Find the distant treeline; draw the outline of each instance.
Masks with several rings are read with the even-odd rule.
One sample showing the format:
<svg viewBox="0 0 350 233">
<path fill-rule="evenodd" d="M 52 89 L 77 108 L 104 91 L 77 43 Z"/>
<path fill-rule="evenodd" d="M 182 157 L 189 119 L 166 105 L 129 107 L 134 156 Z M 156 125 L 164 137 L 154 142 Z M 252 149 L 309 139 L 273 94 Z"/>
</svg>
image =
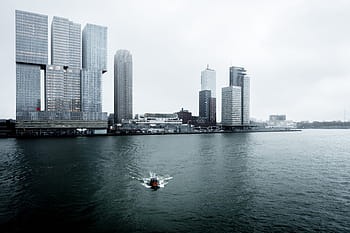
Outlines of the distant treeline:
<svg viewBox="0 0 350 233">
<path fill-rule="evenodd" d="M 298 122 L 297 124 L 297 128 L 302 129 L 350 129 L 350 122 L 334 121 L 329 121 L 321 122 L 316 121 L 312 122 Z"/>
</svg>

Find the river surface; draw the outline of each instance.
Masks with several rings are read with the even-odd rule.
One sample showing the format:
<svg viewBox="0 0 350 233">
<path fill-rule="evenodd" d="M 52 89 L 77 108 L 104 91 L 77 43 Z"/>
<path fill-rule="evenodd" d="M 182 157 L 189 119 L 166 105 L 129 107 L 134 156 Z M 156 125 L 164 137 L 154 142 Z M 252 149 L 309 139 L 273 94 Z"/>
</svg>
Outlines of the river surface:
<svg viewBox="0 0 350 233">
<path fill-rule="evenodd" d="M 99 137 L 24 139 L 0 139 L 0 232 L 183 232 L 350 232 L 350 130 L 305 130 L 301 132 L 255 133 L 189 135 Z M 148 188 L 144 181 L 150 178 L 150 173 L 156 173 L 162 181 L 162 187 L 156 191 Z"/>
</svg>

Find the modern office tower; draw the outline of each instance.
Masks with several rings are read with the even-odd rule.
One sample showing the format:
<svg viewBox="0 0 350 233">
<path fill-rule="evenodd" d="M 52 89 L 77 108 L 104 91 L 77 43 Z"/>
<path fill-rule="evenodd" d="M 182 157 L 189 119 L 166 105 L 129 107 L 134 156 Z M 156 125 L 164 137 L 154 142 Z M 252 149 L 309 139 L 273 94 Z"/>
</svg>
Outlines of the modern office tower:
<svg viewBox="0 0 350 233">
<path fill-rule="evenodd" d="M 229 76 L 230 80 L 229 85 L 232 86 L 241 86 L 241 82 L 242 78 L 246 75 L 246 70 L 244 68 L 240 67 L 236 67 L 232 66 L 231 68 L 230 66 L 229 73 L 230 71 Z"/>
<path fill-rule="evenodd" d="M 98 124 L 107 119 L 107 113 L 102 113 L 101 94 L 101 76 L 107 69 L 107 28 L 88 24 L 84 30 L 84 37 L 82 42 L 81 25 L 60 17 L 53 17 L 51 28 L 51 65 L 48 65 L 48 16 L 16 10 L 16 117 L 18 121 L 36 120 L 34 121 L 48 120 L 59 121 L 63 120 L 94 121 Z M 82 99 L 86 101 L 85 112 L 82 111 Z M 45 99 L 45 109 L 40 108 Z M 82 60 L 85 64 L 82 72 Z M 45 92 L 43 100 L 41 94 Z"/>
<path fill-rule="evenodd" d="M 242 112 L 241 104 L 242 106 L 241 95 L 241 87 L 237 86 L 230 86 L 222 88 L 222 121 L 221 121 L 223 126 L 230 126 L 228 127 L 237 126 L 241 126 L 242 122 Z"/>
<path fill-rule="evenodd" d="M 83 68 L 88 69 L 99 70 L 103 73 L 107 72 L 107 27 L 96 25 L 90 24 L 86 24 L 83 30 L 82 37 L 82 43 L 83 55 L 82 59 L 83 63 Z"/>
<path fill-rule="evenodd" d="M 45 109 L 46 111 L 67 112 L 80 112 L 81 108 L 81 84 L 80 86 L 81 74 L 80 69 L 73 69 L 62 66 L 53 65 L 49 65 L 46 70 L 45 93 L 45 97 L 46 102 Z"/>
<path fill-rule="evenodd" d="M 211 96 L 212 98 L 216 98 L 216 71 L 211 69 L 209 69 L 209 64 L 206 69 L 201 72 L 201 90 L 210 90 L 211 92 Z"/>
<path fill-rule="evenodd" d="M 51 63 L 54 65 L 58 65 L 67 67 L 72 68 L 81 69 L 81 28 L 80 24 L 74 23 L 65 18 L 54 16 L 52 21 L 51 28 Z"/>
<path fill-rule="evenodd" d="M 209 121 L 210 125 L 216 125 L 216 98 L 211 97 L 210 100 L 210 104 L 209 117 Z"/>
<path fill-rule="evenodd" d="M 16 10 L 16 63 L 25 63 L 42 65 L 46 65 L 48 61 L 48 16 L 34 13 Z"/>
<path fill-rule="evenodd" d="M 83 65 L 82 63 L 81 90 L 81 99 L 82 111 L 87 112 L 95 112 L 99 113 L 102 112 L 101 85 L 101 79 L 103 73 L 107 72 L 107 27 L 100 26 L 91 24 L 87 24 L 83 29 L 82 38 L 82 57 Z"/>
<path fill-rule="evenodd" d="M 53 66 L 49 66 L 46 71 L 46 111 L 77 112 L 81 110 L 81 102 L 80 98 L 81 88 L 80 78 L 81 62 L 81 26 L 65 18 L 58 17 L 54 16 L 51 27 L 51 60 Z"/>
<path fill-rule="evenodd" d="M 215 125 L 216 123 L 216 71 L 211 69 L 210 70 L 208 65 L 207 68 L 201 72 L 201 90 L 199 94 L 199 117 L 206 119 L 207 123 L 210 125 Z M 210 95 L 208 96 L 209 91 Z"/>
<path fill-rule="evenodd" d="M 246 76 L 245 75 L 243 79 L 242 92 L 242 106 L 243 104 L 242 111 L 242 125 L 249 125 L 250 123 L 250 77 Z"/>
<path fill-rule="evenodd" d="M 115 55 L 114 60 L 114 111 L 115 123 L 120 123 L 124 120 L 132 119 L 133 115 L 132 111 L 133 105 L 132 91 L 133 89 L 132 87 L 133 83 L 132 78 L 133 74 L 132 69 L 132 57 L 131 53 L 127 50 L 118 50 Z"/>
<path fill-rule="evenodd" d="M 241 112 L 242 115 L 241 120 L 241 124 L 244 125 L 249 125 L 250 119 L 250 78 L 246 75 L 246 71 L 244 68 L 240 67 L 236 67 L 232 66 L 231 68 L 230 66 L 230 86 L 237 86 L 241 87 L 241 102 L 242 100 L 241 109 L 242 107 Z"/>
<path fill-rule="evenodd" d="M 207 123 L 209 123 L 210 113 L 211 94 L 211 91 L 209 90 L 201 90 L 199 93 L 199 117 L 207 120 Z"/>
<path fill-rule="evenodd" d="M 40 111 L 41 101 L 41 90 L 40 81 L 42 70 L 45 70 L 48 62 L 48 17 L 44 15 L 33 13 L 16 10 L 16 69 L 16 120 L 30 120 L 31 111 L 32 112 Z"/>
<path fill-rule="evenodd" d="M 80 112 L 81 110 L 81 70 L 79 69 L 73 68 L 69 68 L 65 70 L 65 74 L 64 79 L 65 77 L 64 84 L 65 84 L 64 89 L 64 94 L 65 98 L 64 105 L 64 109 L 69 111 L 70 112 Z"/>
</svg>

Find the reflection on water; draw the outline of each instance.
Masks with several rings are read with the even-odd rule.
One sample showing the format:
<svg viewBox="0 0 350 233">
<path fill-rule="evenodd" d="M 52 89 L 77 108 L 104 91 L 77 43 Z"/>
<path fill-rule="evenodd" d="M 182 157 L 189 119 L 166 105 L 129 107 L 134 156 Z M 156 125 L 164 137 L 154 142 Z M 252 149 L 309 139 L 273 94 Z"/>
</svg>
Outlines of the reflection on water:
<svg viewBox="0 0 350 233">
<path fill-rule="evenodd" d="M 65 231 L 104 232 L 190 232 L 218 232 L 305 231 L 309 232 L 324 231 L 349 232 L 350 200 L 350 145 L 347 140 L 350 136 L 350 131 L 306 131 L 294 133 L 219 134 L 197 135 L 146 136 L 44 139 L 26 140 L 0 139 L 0 232 L 60 232 Z M 165 187 L 154 193 L 145 188 L 151 176 L 157 176 Z"/>
</svg>

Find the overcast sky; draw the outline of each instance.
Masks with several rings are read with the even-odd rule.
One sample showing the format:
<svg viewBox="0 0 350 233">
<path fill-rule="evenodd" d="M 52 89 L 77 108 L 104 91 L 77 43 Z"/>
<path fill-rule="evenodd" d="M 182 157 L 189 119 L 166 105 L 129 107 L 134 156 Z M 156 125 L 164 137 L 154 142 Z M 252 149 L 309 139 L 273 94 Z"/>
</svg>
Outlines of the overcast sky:
<svg viewBox="0 0 350 233">
<path fill-rule="evenodd" d="M 182 107 L 189 110 L 194 114 L 198 115 L 198 92 L 200 88 L 200 73 L 208 65 L 217 72 L 217 116 L 221 120 L 221 88 L 229 84 L 229 66 L 244 66 L 251 79 L 251 117 L 259 119 L 267 119 L 269 114 L 286 114 L 289 120 L 337 120 L 350 119 L 350 28 L 350 1 L 344 0 L 270 0 L 266 1 L 202 0 L 130 0 L 126 1 L 108 0 L 61 0 L 57 1 L 39 0 L 2 0 L 0 11 L 0 30 L 1 34 L 0 53 L 1 74 L 0 79 L 0 118 L 15 118 L 15 9 L 29 11 L 49 15 L 49 26 L 53 16 L 61 16 L 81 24 L 83 28 L 86 23 L 93 23 L 108 27 L 108 70 L 103 79 L 103 111 L 113 112 L 113 57 L 117 49 L 127 49 L 133 54 L 134 90 L 134 113 L 157 112 L 176 112 Z"/>
</svg>

